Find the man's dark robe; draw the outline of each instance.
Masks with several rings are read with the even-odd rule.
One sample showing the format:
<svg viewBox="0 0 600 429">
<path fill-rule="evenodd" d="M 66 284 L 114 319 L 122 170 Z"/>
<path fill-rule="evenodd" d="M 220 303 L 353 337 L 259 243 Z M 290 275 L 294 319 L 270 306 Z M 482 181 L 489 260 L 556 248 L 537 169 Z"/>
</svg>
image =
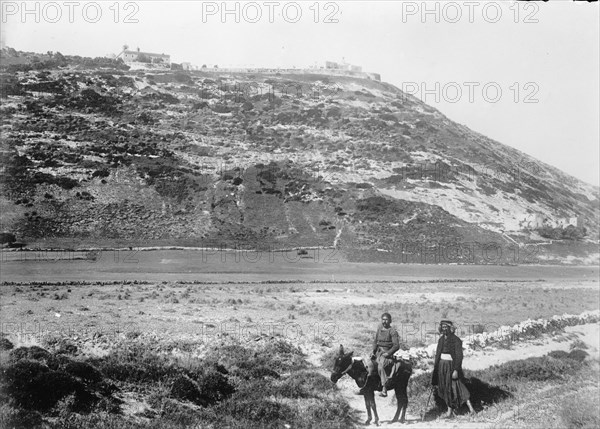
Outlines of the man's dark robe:
<svg viewBox="0 0 600 429">
<path fill-rule="evenodd" d="M 446 338 L 442 335 L 438 342 L 434 364 L 434 368 L 432 376 L 432 385 L 438 385 L 439 365 L 442 353 L 447 353 L 451 355 L 452 359 L 453 371 L 457 370 L 459 379 L 464 379 L 464 374 L 462 368 L 463 354 L 462 341 L 457 336 L 450 332 Z"/>
</svg>

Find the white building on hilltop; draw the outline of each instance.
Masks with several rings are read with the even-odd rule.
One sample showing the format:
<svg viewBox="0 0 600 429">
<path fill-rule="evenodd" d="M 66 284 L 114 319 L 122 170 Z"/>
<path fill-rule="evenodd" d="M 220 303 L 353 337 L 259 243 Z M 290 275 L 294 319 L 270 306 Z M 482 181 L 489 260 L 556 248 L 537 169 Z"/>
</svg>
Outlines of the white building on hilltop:
<svg viewBox="0 0 600 429">
<path fill-rule="evenodd" d="M 159 54 L 146 52 L 142 52 L 138 47 L 135 51 L 131 50 L 130 51 L 126 45 L 123 50 L 116 57 L 117 59 L 121 58 L 125 63 L 132 63 L 136 62 L 152 64 L 158 65 L 162 65 L 169 68 L 171 64 L 170 55 L 164 54 Z"/>
</svg>

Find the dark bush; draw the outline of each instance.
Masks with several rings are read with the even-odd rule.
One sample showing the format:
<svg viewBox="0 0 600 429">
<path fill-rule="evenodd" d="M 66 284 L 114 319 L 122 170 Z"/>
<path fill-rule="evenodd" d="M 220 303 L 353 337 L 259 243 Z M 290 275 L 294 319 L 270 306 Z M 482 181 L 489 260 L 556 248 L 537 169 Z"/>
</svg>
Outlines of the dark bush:
<svg viewBox="0 0 600 429">
<path fill-rule="evenodd" d="M 60 400 L 73 393 L 78 392 L 82 394 L 86 391 L 81 383 L 67 373 L 60 371 L 50 371 L 40 375 L 32 381 L 26 390 L 33 391 L 33 395 L 29 394 L 29 398 L 33 399 L 26 408 L 32 408 L 40 410 L 48 409 L 54 406 Z"/>
<path fill-rule="evenodd" d="M 0 338 L 0 350 L 10 350 L 14 348 L 14 346 L 12 342 L 6 338 Z"/>
<path fill-rule="evenodd" d="M 572 359 L 578 362 L 583 362 L 589 355 L 586 351 L 578 349 L 574 349 L 568 354 L 568 358 Z"/>
<path fill-rule="evenodd" d="M 110 173 L 108 170 L 104 169 L 102 170 L 97 170 L 92 173 L 92 177 L 97 177 L 102 178 L 107 177 L 111 174 Z"/>
<path fill-rule="evenodd" d="M 188 401 L 196 404 L 205 406 L 208 402 L 201 396 L 197 383 L 192 380 L 186 376 L 179 376 L 174 379 L 171 387 L 170 394 L 173 398 L 184 401 Z"/>
<path fill-rule="evenodd" d="M 568 358 L 569 354 L 568 352 L 561 350 L 556 350 L 549 352 L 548 355 L 549 356 L 556 359 L 564 359 Z"/>
<path fill-rule="evenodd" d="M 198 378 L 197 383 L 201 396 L 206 399 L 211 404 L 226 398 L 235 392 L 235 388 L 223 374 L 215 370 L 211 369 Z"/>
<path fill-rule="evenodd" d="M 11 243 L 15 242 L 16 240 L 16 238 L 14 234 L 6 232 L 2 232 L 1 234 L 0 232 L 0 244 Z"/>
<path fill-rule="evenodd" d="M 12 365 L 7 368 L 4 373 L 5 377 L 5 386 L 6 392 L 13 401 L 19 406 L 28 409 L 33 409 L 42 411 L 51 408 L 60 400 L 68 395 L 78 391 L 83 392 L 83 385 L 68 374 L 63 372 L 50 370 L 44 365 L 36 361 L 23 359 Z"/>
<path fill-rule="evenodd" d="M 11 351 L 9 355 L 9 360 L 15 362 L 25 359 L 40 361 L 44 362 L 48 367 L 56 369 L 58 366 L 58 362 L 54 356 L 49 352 L 41 347 L 35 346 L 29 347 L 20 347 Z"/>
<path fill-rule="evenodd" d="M 102 381 L 103 377 L 101 372 L 91 365 L 85 362 L 75 361 L 69 361 L 64 367 L 64 371 L 74 377 L 76 377 L 86 382 L 91 382 L 96 383 Z"/>
<path fill-rule="evenodd" d="M 41 374 L 49 371 L 48 367 L 40 362 L 26 359 L 22 359 L 5 369 L 3 374 L 4 380 L 8 386 L 12 386 L 16 388 L 20 387 L 21 385 L 29 382 Z"/>
</svg>

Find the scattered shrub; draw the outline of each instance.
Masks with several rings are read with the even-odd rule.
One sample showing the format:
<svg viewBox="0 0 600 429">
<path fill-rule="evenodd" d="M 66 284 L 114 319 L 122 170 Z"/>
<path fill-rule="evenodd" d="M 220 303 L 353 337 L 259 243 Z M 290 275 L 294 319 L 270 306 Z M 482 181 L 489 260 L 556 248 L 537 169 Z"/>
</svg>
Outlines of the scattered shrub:
<svg viewBox="0 0 600 429">
<path fill-rule="evenodd" d="M 234 393 L 235 389 L 234 387 L 223 374 L 215 370 L 211 369 L 198 378 L 198 388 L 203 399 L 204 399 L 209 403 L 214 403 L 227 397 Z"/>
<path fill-rule="evenodd" d="M 14 348 L 14 346 L 12 342 L 6 338 L 0 338 L 0 350 L 10 350 Z"/>
<path fill-rule="evenodd" d="M 170 394 L 173 398 L 178 399 L 184 401 L 188 401 L 200 405 L 205 405 L 208 403 L 202 399 L 197 383 L 185 376 L 177 376 L 174 380 L 170 390 Z"/>
</svg>

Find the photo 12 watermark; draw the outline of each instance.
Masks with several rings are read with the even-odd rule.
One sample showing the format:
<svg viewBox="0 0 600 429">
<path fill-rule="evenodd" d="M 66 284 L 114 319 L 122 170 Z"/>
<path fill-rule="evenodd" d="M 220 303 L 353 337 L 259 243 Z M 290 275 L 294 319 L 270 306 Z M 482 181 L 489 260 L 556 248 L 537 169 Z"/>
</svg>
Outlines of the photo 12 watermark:
<svg viewBox="0 0 600 429">
<path fill-rule="evenodd" d="M 123 2 L 66 1 L 59 2 L 53 1 L 4 1 L 0 3 L 1 17 L 1 22 L 5 24 L 13 22 L 25 23 L 44 23 L 55 24 L 76 23 L 80 22 L 94 24 L 101 22 L 108 22 L 128 24 L 139 24 L 140 3 L 131 1 Z"/>
<path fill-rule="evenodd" d="M 477 103 L 484 102 L 493 104 L 497 103 L 506 98 L 510 100 L 514 103 L 535 104 L 539 103 L 538 94 L 540 91 L 540 86 L 535 82 L 514 82 L 508 86 L 493 81 L 483 82 L 469 81 L 467 82 L 403 82 L 401 88 L 403 93 L 402 97 L 407 100 L 407 95 L 414 96 L 426 103 L 431 102 L 439 103 L 444 102 L 453 104 L 458 103 Z"/>
<path fill-rule="evenodd" d="M 538 4 L 531 2 L 512 1 L 508 2 L 496 2 L 466 1 L 458 2 L 452 1 L 448 2 L 436 1 L 402 1 L 401 19 L 404 24 L 412 22 L 429 23 L 445 23 L 454 24 L 467 22 L 472 24 L 480 22 L 494 24 L 506 19 L 514 23 L 535 24 L 539 22 L 538 13 L 540 9 Z"/>
<path fill-rule="evenodd" d="M 237 1 L 221 2 L 203 1 L 201 5 L 201 19 L 202 23 L 218 22 L 223 23 L 247 23 L 251 24 L 264 23 L 282 23 L 293 24 L 303 21 L 327 24 L 335 24 L 340 23 L 341 11 L 339 2 L 287 2 L 270 1 L 262 2 L 241 2 Z"/>
</svg>

